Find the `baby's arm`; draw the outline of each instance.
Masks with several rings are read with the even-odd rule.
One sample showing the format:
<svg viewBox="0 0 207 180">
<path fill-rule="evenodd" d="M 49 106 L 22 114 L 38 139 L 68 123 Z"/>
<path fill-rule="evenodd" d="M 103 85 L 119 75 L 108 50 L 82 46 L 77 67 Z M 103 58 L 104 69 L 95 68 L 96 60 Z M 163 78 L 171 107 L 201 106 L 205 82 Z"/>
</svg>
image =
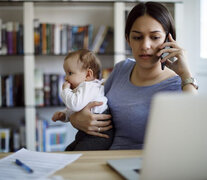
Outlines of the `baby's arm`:
<svg viewBox="0 0 207 180">
<path fill-rule="evenodd" d="M 94 83 L 86 82 L 83 83 L 81 83 L 75 91 L 74 93 L 70 88 L 64 88 L 61 94 L 63 100 L 68 109 L 69 109 L 75 112 L 82 110 L 89 102 L 94 101 L 99 91 L 99 90 L 98 86 L 93 84 Z"/>
</svg>

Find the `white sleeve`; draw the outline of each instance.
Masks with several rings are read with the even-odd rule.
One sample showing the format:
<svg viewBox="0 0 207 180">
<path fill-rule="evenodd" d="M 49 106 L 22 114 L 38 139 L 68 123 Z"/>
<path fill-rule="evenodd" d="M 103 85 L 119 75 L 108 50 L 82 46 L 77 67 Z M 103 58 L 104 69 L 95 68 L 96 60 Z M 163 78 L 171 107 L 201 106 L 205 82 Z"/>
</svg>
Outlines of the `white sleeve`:
<svg viewBox="0 0 207 180">
<path fill-rule="evenodd" d="M 67 88 L 63 90 L 61 94 L 63 101 L 67 107 L 68 108 L 71 110 L 76 112 L 82 110 L 89 102 L 94 101 L 97 95 L 98 93 L 99 95 L 99 85 L 95 84 L 97 83 L 89 82 L 82 82 L 74 91 L 74 92 L 70 89 Z"/>
</svg>

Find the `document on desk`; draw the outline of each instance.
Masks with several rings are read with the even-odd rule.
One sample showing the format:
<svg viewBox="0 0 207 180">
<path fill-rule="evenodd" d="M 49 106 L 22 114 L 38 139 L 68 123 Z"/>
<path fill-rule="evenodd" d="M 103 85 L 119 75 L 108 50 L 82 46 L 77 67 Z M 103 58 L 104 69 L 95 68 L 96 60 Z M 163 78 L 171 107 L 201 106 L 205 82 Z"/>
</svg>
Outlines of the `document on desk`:
<svg viewBox="0 0 207 180">
<path fill-rule="evenodd" d="M 81 155 L 82 154 L 73 154 L 51 153 L 31 151 L 23 148 L 15 153 L 12 154 L 2 159 L 0 159 L 0 179 L 5 180 L 16 180 L 20 180 L 37 179 L 47 177 L 57 171 L 63 168 L 67 165 L 73 162 L 78 159 Z M 16 159 L 20 160 L 22 162 L 27 166 L 33 170 L 32 174 L 28 172 L 23 168 L 19 166 L 15 163 Z"/>
</svg>

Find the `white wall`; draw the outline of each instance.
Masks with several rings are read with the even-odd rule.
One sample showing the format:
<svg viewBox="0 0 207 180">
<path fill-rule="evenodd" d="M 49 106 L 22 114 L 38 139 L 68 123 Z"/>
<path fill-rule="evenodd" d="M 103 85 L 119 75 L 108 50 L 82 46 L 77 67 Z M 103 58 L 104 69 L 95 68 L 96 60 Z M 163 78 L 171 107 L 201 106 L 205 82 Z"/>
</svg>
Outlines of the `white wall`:
<svg viewBox="0 0 207 180">
<path fill-rule="evenodd" d="M 198 0 L 183 0 L 183 23 L 182 27 L 183 43 L 183 47 L 186 51 L 187 52 L 187 56 L 189 63 L 191 69 L 193 74 L 197 73 L 196 72 L 196 68 L 200 59 L 200 1 Z"/>
<path fill-rule="evenodd" d="M 199 87 L 199 93 L 207 93 L 206 89 L 207 87 L 207 60 L 201 59 L 200 56 L 200 39 L 202 38 L 200 35 L 200 4 L 201 0 L 183 0 L 183 17 L 181 17 L 182 21 L 181 26 L 176 28 L 180 29 L 182 42 L 181 44 L 182 46 L 186 51 L 187 55 L 187 59 L 188 61 L 193 74 L 193 76 L 195 76 L 198 81 Z M 207 11 L 207 7 L 205 7 L 206 9 Z"/>
</svg>

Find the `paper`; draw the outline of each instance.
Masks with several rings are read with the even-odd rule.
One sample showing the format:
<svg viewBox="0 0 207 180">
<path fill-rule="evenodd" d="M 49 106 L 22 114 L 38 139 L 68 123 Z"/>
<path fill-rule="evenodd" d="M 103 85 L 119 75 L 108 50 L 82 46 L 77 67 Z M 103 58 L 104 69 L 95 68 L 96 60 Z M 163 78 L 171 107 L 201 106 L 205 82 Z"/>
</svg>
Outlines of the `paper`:
<svg viewBox="0 0 207 180">
<path fill-rule="evenodd" d="M 81 155 L 82 154 L 68 154 L 54 153 L 50 153 L 31 151 L 23 148 L 15 153 L 6 157 L 2 159 L 0 159 L 0 180 L 21 180 L 38 179 L 42 178 L 47 177 L 55 172 L 78 159 Z M 34 172 L 29 174 L 20 167 L 13 162 L 17 159 L 19 159 L 30 167 Z"/>
</svg>

